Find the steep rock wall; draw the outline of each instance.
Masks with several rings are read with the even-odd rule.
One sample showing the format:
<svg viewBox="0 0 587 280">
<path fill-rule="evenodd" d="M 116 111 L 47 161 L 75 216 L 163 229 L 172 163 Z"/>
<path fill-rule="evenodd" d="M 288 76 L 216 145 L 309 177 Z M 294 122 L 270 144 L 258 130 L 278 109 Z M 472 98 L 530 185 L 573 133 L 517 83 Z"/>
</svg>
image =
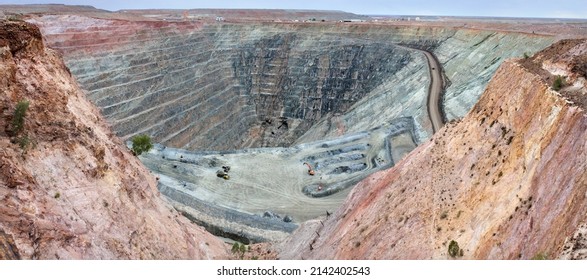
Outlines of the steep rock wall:
<svg viewBox="0 0 587 280">
<path fill-rule="evenodd" d="M 505 59 L 512 57 L 522 57 L 525 53 L 531 55 L 552 43 L 555 39 L 548 36 L 494 31 L 427 27 L 428 28 L 363 26 L 339 31 L 338 36 L 377 38 L 377 41 L 404 45 L 432 51 L 442 65 L 445 78 L 446 89 L 443 97 L 442 108 L 447 120 L 461 119 L 474 105 L 497 69 Z M 297 141 L 297 143 L 335 136 L 340 133 L 342 126 L 346 132 L 356 132 L 367 127 L 372 127 L 389 122 L 398 117 L 413 116 L 419 129 L 415 130 L 420 141 L 426 141 L 433 133 L 426 110 L 426 101 L 429 79 L 427 71 L 426 61 L 421 53 L 414 55 L 414 62 L 407 65 L 393 75 L 388 77 L 368 95 L 341 116 L 323 119 Z M 372 111 L 381 112 L 376 119 L 372 117 Z"/>
<path fill-rule="evenodd" d="M 448 124 L 429 141 L 419 147 L 392 169 L 375 173 L 358 184 L 338 211 L 323 220 L 305 223 L 281 247 L 281 258 L 356 259 L 449 259 L 447 250 L 451 240 L 458 242 L 465 259 L 529 259 L 539 254 L 552 257 L 560 254 L 564 243 L 587 218 L 587 161 L 587 115 L 583 109 L 573 104 L 551 89 L 538 75 L 529 72 L 513 60 L 502 65 L 477 104 L 461 121 Z"/>
<path fill-rule="evenodd" d="M 432 132 L 427 116 L 425 98 L 429 82 L 427 66 L 420 51 L 398 47 L 398 44 L 436 51 L 451 84 L 447 90 L 447 116 L 452 119 L 462 116 L 473 105 L 492 74 L 503 59 L 538 50 L 551 42 L 552 38 L 513 33 L 498 33 L 487 31 L 464 31 L 452 28 L 338 24 L 202 24 L 195 22 L 133 21 L 96 19 L 77 16 L 42 16 L 28 20 L 40 25 L 50 45 L 62 52 L 71 70 L 113 126 L 116 133 L 124 138 L 140 133 L 147 133 L 163 144 L 180 148 L 217 150 L 264 146 L 286 146 L 376 127 L 399 117 L 415 117 L 418 138 L 427 139 Z M 368 109 L 374 105 L 381 111 L 374 118 Z M 287 118 L 287 131 L 283 130 L 279 118 Z"/>
<path fill-rule="evenodd" d="M 520 34 L 503 32 L 468 30 L 458 30 L 455 34 L 443 42 L 434 52 L 443 66 L 445 73 L 450 85 L 446 90 L 444 98 L 444 111 L 448 120 L 458 119 L 464 116 L 477 101 L 498 68 L 505 59 L 512 57 L 521 57 L 525 54 L 529 56 L 553 43 L 555 38 L 547 36 L 530 34 Z"/>
<path fill-rule="evenodd" d="M 51 259 L 202 259 L 227 258 L 229 254 L 225 244 L 178 214 L 158 193 L 155 179 L 112 132 L 95 106 L 90 103 L 55 51 L 44 48 L 39 29 L 31 24 L 0 22 L 0 151 L 0 258 Z M 15 130 L 13 123 L 16 104 L 26 99 L 30 104 L 24 118 L 22 131 Z"/>
<path fill-rule="evenodd" d="M 228 149 L 244 145 L 261 146 L 256 141 L 257 126 L 269 118 L 282 117 L 299 119 L 302 123 L 302 132 L 326 113 L 343 111 L 377 85 L 382 77 L 392 74 L 411 60 L 409 51 L 393 46 L 330 36 L 317 40 L 316 36 L 279 29 L 274 26 L 261 27 L 246 25 L 208 25 L 203 27 L 190 23 L 171 23 L 157 22 L 163 27 L 149 27 L 154 23 L 118 22 L 78 17 L 58 17 L 58 26 L 50 25 L 48 16 L 37 22 L 42 26 L 50 45 L 63 51 L 71 70 L 90 93 L 90 97 L 111 121 L 115 130 L 123 137 L 139 133 L 150 133 L 158 141 L 174 146 L 189 148 Z"/>
</svg>

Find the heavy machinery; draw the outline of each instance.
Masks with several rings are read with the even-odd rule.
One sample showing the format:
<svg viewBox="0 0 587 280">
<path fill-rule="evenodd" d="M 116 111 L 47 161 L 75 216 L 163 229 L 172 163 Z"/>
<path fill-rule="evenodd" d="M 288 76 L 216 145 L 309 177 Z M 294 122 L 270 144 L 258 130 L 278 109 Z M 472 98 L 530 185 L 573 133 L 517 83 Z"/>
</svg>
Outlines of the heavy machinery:
<svg viewBox="0 0 587 280">
<path fill-rule="evenodd" d="M 223 170 L 218 170 L 216 173 L 218 178 L 219 177 L 224 179 L 227 180 L 231 177 Z"/>
<path fill-rule="evenodd" d="M 308 169 L 308 174 L 312 176 L 315 175 L 315 171 L 314 171 L 309 163 L 305 162 L 304 161 L 304 165 L 307 165 Z"/>
</svg>

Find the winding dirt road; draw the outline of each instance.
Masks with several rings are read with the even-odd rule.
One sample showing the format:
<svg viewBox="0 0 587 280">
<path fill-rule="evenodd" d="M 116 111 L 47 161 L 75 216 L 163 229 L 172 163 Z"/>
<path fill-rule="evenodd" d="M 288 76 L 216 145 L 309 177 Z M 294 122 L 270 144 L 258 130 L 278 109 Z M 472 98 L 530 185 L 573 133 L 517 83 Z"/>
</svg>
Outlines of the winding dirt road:
<svg viewBox="0 0 587 280">
<path fill-rule="evenodd" d="M 421 50 L 425 55 L 427 59 L 430 73 L 431 81 L 429 87 L 429 92 L 427 102 L 427 107 L 430 120 L 431 120 L 433 131 L 434 132 L 438 131 L 444 124 L 442 115 L 441 102 L 441 95 L 443 91 L 444 86 L 444 82 L 442 78 L 441 68 L 440 64 L 436 58 L 431 53 L 427 51 Z"/>
<path fill-rule="evenodd" d="M 427 100 L 427 111 L 432 125 L 433 133 L 439 130 L 444 124 L 444 119 L 442 113 L 442 95 L 444 88 L 444 81 L 442 77 L 442 66 L 434 55 L 428 51 L 410 46 L 400 45 L 405 48 L 422 52 L 426 57 L 428 64 L 431 81 L 430 81 Z"/>
</svg>

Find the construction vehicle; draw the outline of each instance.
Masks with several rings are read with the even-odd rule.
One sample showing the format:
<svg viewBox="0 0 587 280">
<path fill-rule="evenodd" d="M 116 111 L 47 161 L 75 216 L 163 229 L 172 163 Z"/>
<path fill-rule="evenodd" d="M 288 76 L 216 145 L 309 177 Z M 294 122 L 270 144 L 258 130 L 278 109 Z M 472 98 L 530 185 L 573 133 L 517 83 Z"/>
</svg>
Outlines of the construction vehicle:
<svg viewBox="0 0 587 280">
<path fill-rule="evenodd" d="M 315 175 L 315 171 L 314 171 L 309 163 L 305 162 L 304 161 L 304 165 L 307 165 L 308 169 L 308 174 L 312 176 Z"/>
<path fill-rule="evenodd" d="M 227 174 L 228 173 L 222 170 L 219 170 L 215 173 L 218 175 L 216 176 L 224 179 L 227 180 L 231 177 Z"/>
</svg>

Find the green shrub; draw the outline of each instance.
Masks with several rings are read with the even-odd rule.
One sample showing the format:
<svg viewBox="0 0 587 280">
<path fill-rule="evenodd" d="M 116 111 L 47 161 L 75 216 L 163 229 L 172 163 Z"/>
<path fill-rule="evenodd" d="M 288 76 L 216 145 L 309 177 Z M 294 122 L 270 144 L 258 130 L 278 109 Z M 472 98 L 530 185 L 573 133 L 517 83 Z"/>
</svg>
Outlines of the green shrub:
<svg viewBox="0 0 587 280">
<path fill-rule="evenodd" d="M 552 86 L 552 89 L 558 91 L 565 85 L 565 82 L 563 78 L 560 75 L 555 78 L 555 79 Z"/>
<path fill-rule="evenodd" d="M 231 252 L 235 254 L 242 260 L 246 251 L 250 250 L 250 248 L 246 245 L 239 242 L 235 242 L 232 247 Z"/>
<path fill-rule="evenodd" d="M 11 129 L 14 136 L 18 134 L 23 130 L 24 126 L 24 119 L 26 115 L 26 112 L 29 106 L 29 101 L 23 100 L 19 102 L 18 101 L 13 117 L 12 123 L 12 127 Z"/>
<path fill-rule="evenodd" d="M 138 135 L 132 138 L 132 149 L 133 154 L 138 155 L 136 156 L 143 154 L 141 153 L 148 152 L 153 146 L 150 137 L 147 135 Z"/>
<path fill-rule="evenodd" d="M 234 242 L 232 247 L 231 250 L 232 253 L 236 253 L 239 252 L 240 248 L 240 244 L 238 242 Z"/>
<path fill-rule="evenodd" d="M 548 258 L 547 254 L 542 253 L 538 253 L 531 259 L 534 260 L 547 260 Z"/>
<path fill-rule="evenodd" d="M 523 55 L 524 55 L 524 59 L 528 59 L 530 57 L 528 53 L 525 52 Z"/>
<path fill-rule="evenodd" d="M 448 213 L 449 212 L 445 211 L 441 213 L 440 218 L 441 219 L 446 219 L 448 217 Z"/>
<path fill-rule="evenodd" d="M 448 254 L 452 257 L 454 258 L 460 255 L 461 256 L 463 255 L 462 251 L 459 247 L 458 242 L 454 241 L 456 240 L 451 240 L 448 247 Z"/>
<path fill-rule="evenodd" d="M 22 15 L 10 15 L 6 17 L 6 20 L 10 21 L 23 22 L 24 20 L 22 19 Z"/>
<path fill-rule="evenodd" d="M 26 134 L 21 137 L 17 138 L 17 142 L 18 142 L 20 148 L 24 151 L 26 151 L 28 148 L 31 142 L 29 137 Z"/>
</svg>

